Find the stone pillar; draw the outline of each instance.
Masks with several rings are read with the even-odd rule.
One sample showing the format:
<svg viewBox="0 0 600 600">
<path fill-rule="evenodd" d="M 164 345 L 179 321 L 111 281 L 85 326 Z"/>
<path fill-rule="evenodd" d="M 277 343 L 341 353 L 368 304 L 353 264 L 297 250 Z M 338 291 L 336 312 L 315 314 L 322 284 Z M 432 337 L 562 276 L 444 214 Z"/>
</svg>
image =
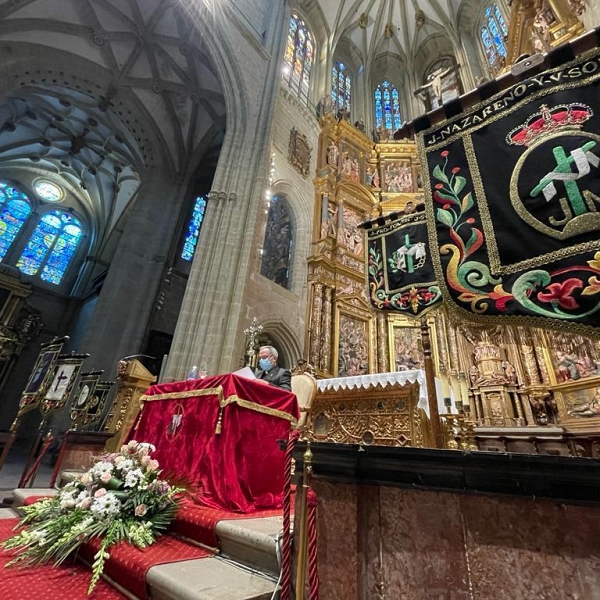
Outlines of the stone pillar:
<svg viewBox="0 0 600 600">
<path fill-rule="evenodd" d="M 244 293 L 248 279 L 257 266 L 256 251 L 259 241 L 256 231 L 264 204 L 264 194 L 267 186 L 270 157 L 270 136 L 275 99 L 280 85 L 280 60 L 272 58 L 281 56 L 287 32 L 285 22 L 289 15 L 289 9 L 283 2 L 272 6 L 269 23 L 268 44 L 264 56 L 254 51 L 251 45 L 238 38 L 239 52 L 249 51 L 248 69 L 246 73 L 228 72 L 229 80 L 223 82 L 228 109 L 227 130 L 213 184 L 212 196 L 219 199 L 208 208 L 190 274 L 165 373 L 165 380 L 182 379 L 190 364 L 206 363 L 210 373 L 227 372 L 236 366 L 243 347 L 243 328 L 248 323 L 247 306 L 244 302 Z M 224 63 L 221 68 L 226 72 L 230 65 Z"/>
</svg>

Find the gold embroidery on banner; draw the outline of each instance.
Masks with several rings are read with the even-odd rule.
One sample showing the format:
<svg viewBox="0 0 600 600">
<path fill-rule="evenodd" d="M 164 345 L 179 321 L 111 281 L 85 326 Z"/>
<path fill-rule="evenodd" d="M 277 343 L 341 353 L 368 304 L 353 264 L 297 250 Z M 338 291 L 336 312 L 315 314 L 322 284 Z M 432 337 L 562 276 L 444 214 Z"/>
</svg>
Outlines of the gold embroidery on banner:
<svg viewBox="0 0 600 600">
<path fill-rule="evenodd" d="M 196 397 L 208 395 L 217 395 L 220 403 L 224 397 L 222 385 L 216 387 L 197 390 L 192 390 L 179 392 L 175 392 L 153 395 L 143 395 L 139 398 L 141 402 L 148 402 L 158 400 L 174 399 Z"/>
</svg>

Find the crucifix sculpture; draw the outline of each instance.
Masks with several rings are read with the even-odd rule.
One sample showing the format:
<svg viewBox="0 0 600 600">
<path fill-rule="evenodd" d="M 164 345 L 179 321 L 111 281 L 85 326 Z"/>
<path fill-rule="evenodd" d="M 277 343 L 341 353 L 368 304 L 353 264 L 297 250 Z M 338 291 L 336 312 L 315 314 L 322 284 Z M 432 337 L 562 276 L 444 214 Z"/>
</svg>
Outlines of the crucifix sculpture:
<svg viewBox="0 0 600 600">
<path fill-rule="evenodd" d="M 256 346 L 258 338 L 258 336 L 263 329 L 263 326 L 258 324 L 256 317 L 253 317 L 250 327 L 244 330 L 244 334 L 246 335 L 247 339 L 247 346 L 246 350 L 247 360 L 247 365 L 256 366 L 253 364 L 256 354 L 257 350 Z"/>
</svg>

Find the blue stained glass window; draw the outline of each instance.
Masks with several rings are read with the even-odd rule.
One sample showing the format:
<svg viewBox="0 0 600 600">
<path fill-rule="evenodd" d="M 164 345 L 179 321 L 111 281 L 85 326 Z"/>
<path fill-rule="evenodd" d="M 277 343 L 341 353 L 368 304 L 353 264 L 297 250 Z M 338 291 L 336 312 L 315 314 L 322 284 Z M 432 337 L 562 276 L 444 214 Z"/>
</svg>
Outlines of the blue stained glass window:
<svg viewBox="0 0 600 600">
<path fill-rule="evenodd" d="M 294 12 L 290 19 L 290 23 L 288 33 L 288 37 L 284 54 L 284 66 L 283 78 L 288 84 L 290 89 L 294 91 L 303 101 L 308 102 L 308 97 L 310 86 L 310 80 L 314 51 L 314 45 L 311 34 L 303 20 Z"/>
<path fill-rule="evenodd" d="M 0 182 L 0 261 L 3 260 L 21 228 L 32 210 L 28 198 L 25 194 L 9 184 L 4 182 Z"/>
<path fill-rule="evenodd" d="M 505 40 L 508 34 L 506 23 L 496 3 L 487 7 L 484 12 L 484 22 L 481 27 L 480 35 L 489 64 L 494 65 L 498 57 L 507 57 L 507 52 Z"/>
<path fill-rule="evenodd" d="M 335 113 L 344 108 L 349 112 L 351 104 L 351 78 L 346 66 L 340 62 L 335 62 L 332 69 L 332 99 Z"/>
<path fill-rule="evenodd" d="M 375 123 L 377 128 L 382 127 L 391 131 L 401 128 L 402 123 L 400 111 L 399 94 L 395 86 L 386 80 L 377 86 L 374 93 L 375 107 Z"/>
<path fill-rule="evenodd" d="M 79 221 L 74 217 L 60 211 L 52 211 L 41 218 L 16 265 L 24 273 L 30 275 L 36 275 L 42 267 L 41 279 L 50 283 L 59 285 L 83 236 L 83 232 Z"/>
<path fill-rule="evenodd" d="M 199 235 L 205 212 L 206 206 L 206 198 L 203 196 L 198 196 L 195 201 L 193 212 L 188 227 L 181 256 L 184 260 L 192 261 L 197 244 Z"/>
</svg>

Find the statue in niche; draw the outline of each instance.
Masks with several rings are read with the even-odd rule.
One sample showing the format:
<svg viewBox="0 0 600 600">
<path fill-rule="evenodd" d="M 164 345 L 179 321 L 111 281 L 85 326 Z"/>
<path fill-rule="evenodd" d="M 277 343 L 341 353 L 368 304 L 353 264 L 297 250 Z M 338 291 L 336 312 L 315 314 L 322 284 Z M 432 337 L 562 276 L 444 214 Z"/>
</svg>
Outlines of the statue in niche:
<svg viewBox="0 0 600 600">
<path fill-rule="evenodd" d="M 358 182 L 360 182 L 360 167 L 358 159 L 355 156 L 352 160 L 351 165 L 351 170 L 350 177 L 353 181 Z"/>
<path fill-rule="evenodd" d="M 346 177 L 351 178 L 352 174 L 352 161 L 349 156 L 349 154 L 347 151 L 342 154 L 341 165 L 341 174 Z"/>
<path fill-rule="evenodd" d="M 337 146 L 332 139 L 327 149 L 327 164 L 331 166 L 337 167 L 338 165 L 339 151 Z"/>
<path fill-rule="evenodd" d="M 514 366 L 507 360 L 502 362 L 502 367 L 507 381 L 512 385 L 517 385 L 518 382 L 517 377 L 517 372 Z"/>
<path fill-rule="evenodd" d="M 573 13 L 577 16 L 581 16 L 587 9 L 588 4 L 588 0 L 567 0 L 570 6 Z"/>
<path fill-rule="evenodd" d="M 321 237 L 331 236 L 336 237 L 336 214 L 337 212 L 334 204 L 329 201 L 327 194 L 322 194 L 322 208 L 321 231 Z"/>
<path fill-rule="evenodd" d="M 343 222 L 341 234 L 341 244 L 351 253 L 357 255 L 362 256 L 364 248 L 363 237 L 362 231 L 358 229 L 359 220 L 357 214 L 350 210 L 345 208 L 343 210 Z"/>
<path fill-rule="evenodd" d="M 556 21 L 551 10 L 542 6 L 537 9 L 533 23 L 533 30 L 541 40 L 547 44 L 551 42 L 550 26 Z"/>
</svg>

